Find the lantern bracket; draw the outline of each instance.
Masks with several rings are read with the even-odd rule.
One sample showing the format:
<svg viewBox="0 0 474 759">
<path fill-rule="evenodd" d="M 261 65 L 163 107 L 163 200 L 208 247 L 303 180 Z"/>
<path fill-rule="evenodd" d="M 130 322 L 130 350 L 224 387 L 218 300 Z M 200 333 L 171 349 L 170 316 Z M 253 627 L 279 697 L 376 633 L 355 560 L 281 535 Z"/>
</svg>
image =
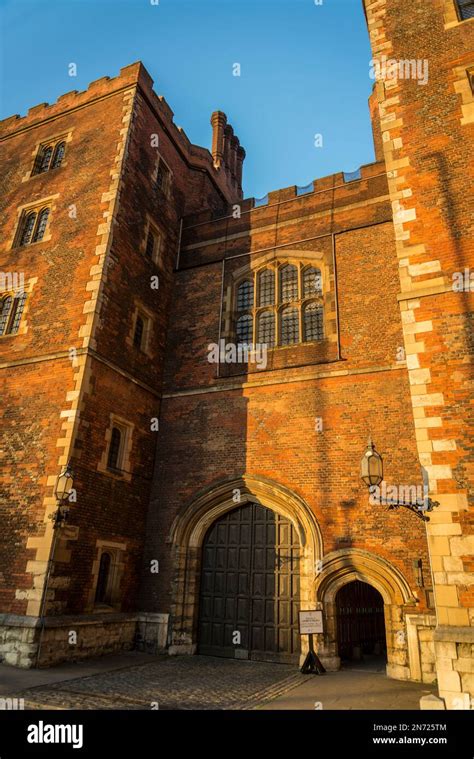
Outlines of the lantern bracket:
<svg viewBox="0 0 474 759">
<path fill-rule="evenodd" d="M 411 511 L 422 520 L 426 522 L 430 521 L 429 517 L 425 515 L 425 511 L 431 512 L 435 507 L 439 506 L 439 501 L 434 501 L 430 497 L 412 502 L 385 500 L 381 502 L 388 507 L 388 510 L 394 510 L 401 507 L 406 508 Z"/>
</svg>

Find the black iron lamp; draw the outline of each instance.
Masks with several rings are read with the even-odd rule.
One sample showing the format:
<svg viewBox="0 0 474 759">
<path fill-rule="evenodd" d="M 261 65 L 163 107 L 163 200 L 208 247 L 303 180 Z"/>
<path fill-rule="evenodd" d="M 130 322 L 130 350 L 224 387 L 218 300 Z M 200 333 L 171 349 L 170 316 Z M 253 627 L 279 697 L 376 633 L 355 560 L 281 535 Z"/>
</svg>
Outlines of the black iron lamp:
<svg viewBox="0 0 474 759">
<path fill-rule="evenodd" d="M 370 436 L 369 437 L 366 451 L 361 461 L 361 477 L 362 479 L 368 487 L 377 486 L 383 481 L 383 460 L 380 454 L 377 452 Z"/>
<path fill-rule="evenodd" d="M 371 437 L 369 437 L 366 451 L 361 461 L 361 478 L 370 489 L 378 487 L 383 479 L 383 459 L 376 449 Z M 425 497 L 418 499 L 407 501 L 396 499 L 381 499 L 381 503 L 388 506 L 388 510 L 393 510 L 401 507 L 406 508 L 414 513 L 424 521 L 430 521 L 425 512 L 430 512 L 440 503 L 433 500 L 427 496 L 428 486 L 424 484 Z"/>
<path fill-rule="evenodd" d="M 59 527 L 66 521 L 69 510 L 68 499 L 73 491 L 74 477 L 73 471 L 69 462 L 58 476 L 55 488 L 55 496 L 57 500 L 57 507 L 56 511 L 52 516 L 55 528 Z"/>
</svg>

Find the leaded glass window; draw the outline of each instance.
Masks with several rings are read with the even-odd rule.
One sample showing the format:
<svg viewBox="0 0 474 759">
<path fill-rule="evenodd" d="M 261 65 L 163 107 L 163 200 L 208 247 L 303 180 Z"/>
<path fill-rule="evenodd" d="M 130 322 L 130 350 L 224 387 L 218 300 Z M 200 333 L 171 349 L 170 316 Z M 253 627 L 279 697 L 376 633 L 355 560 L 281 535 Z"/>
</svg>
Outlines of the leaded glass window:
<svg viewBox="0 0 474 759">
<path fill-rule="evenodd" d="M 292 307 L 290 308 L 285 308 L 281 313 L 280 339 L 281 345 L 286 345 L 296 343 L 299 341 L 299 326 L 298 309 Z"/>
<path fill-rule="evenodd" d="M 324 324 L 323 307 L 314 302 L 306 305 L 303 312 L 303 329 L 304 341 L 311 341 L 322 340 L 324 336 Z"/>
<path fill-rule="evenodd" d="M 271 348 L 275 343 L 275 314 L 271 311 L 263 311 L 258 318 L 258 328 L 257 341 L 260 345 L 264 344 Z"/>
<path fill-rule="evenodd" d="M 52 170 L 61 166 L 64 156 L 65 152 L 65 142 L 61 142 L 57 144 L 55 149 L 54 154 L 51 165 Z"/>
<path fill-rule="evenodd" d="M 290 302 L 298 299 L 298 272 L 297 267 L 291 264 L 287 264 L 280 269 L 280 296 L 282 302 Z"/>
<path fill-rule="evenodd" d="M 32 235 L 35 225 L 37 215 L 36 212 L 31 212 L 25 217 L 21 234 L 19 242 L 20 246 L 29 244 L 31 241 Z"/>
<path fill-rule="evenodd" d="M 458 7 L 459 11 L 459 15 L 461 20 L 466 20 L 474 17 L 474 0 L 457 0 Z"/>
<path fill-rule="evenodd" d="M 322 294 L 322 283 L 321 272 L 318 268 L 312 267 L 307 267 L 303 272 L 303 297 L 307 297 L 318 294 Z"/>
<path fill-rule="evenodd" d="M 11 334 L 16 334 L 18 331 L 27 295 L 23 293 L 14 297 L 9 295 L 0 300 L 0 336 Z"/>
<path fill-rule="evenodd" d="M 249 310 L 253 308 L 254 296 L 254 290 L 253 281 L 249 279 L 244 281 L 239 285 L 237 293 L 237 310 L 242 311 Z"/>
<path fill-rule="evenodd" d="M 7 326 L 9 321 L 10 313 L 11 308 L 13 299 L 11 295 L 3 298 L 0 302 L 0 336 L 1 336 L 7 333 Z"/>
<path fill-rule="evenodd" d="M 42 148 L 42 152 L 40 154 L 38 166 L 38 173 L 43 173 L 49 170 L 52 155 L 53 151 L 53 146 L 47 146 Z"/>
<path fill-rule="evenodd" d="M 236 323 L 236 331 L 237 339 L 239 344 L 249 344 L 252 342 L 253 324 L 253 317 L 247 314 L 240 317 L 239 318 Z"/>
<path fill-rule="evenodd" d="M 38 220 L 32 241 L 35 242 L 41 241 L 43 239 L 47 224 L 49 215 L 50 212 L 48 208 L 44 208 L 39 214 Z"/>
<path fill-rule="evenodd" d="M 7 328 L 7 332 L 11 334 L 16 334 L 18 331 L 25 302 L 27 297 L 25 293 L 20 294 L 13 299 L 13 304 L 9 322 L 10 322 Z"/>
<path fill-rule="evenodd" d="M 275 298 L 275 278 L 274 271 L 270 269 L 265 269 L 258 274 L 258 305 L 261 306 L 273 305 Z"/>
</svg>

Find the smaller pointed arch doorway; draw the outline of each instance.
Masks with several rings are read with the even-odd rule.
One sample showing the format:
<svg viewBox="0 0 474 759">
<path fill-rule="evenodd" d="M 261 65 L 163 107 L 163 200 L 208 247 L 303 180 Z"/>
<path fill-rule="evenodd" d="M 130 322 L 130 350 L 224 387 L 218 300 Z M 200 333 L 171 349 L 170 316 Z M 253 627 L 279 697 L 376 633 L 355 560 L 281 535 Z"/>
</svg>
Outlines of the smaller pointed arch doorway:
<svg viewBox="0 0 474 759">
<path fill-rule="evenodd" d="M 351 666 L 364 665 L 368 663 L 375 663 L 379 665 L 385 665 L 387 660 L 385 623 L 384 614 L 384 600 L 378 590 L 368 583 L 358 580 L 354 580 L 341 587 L 336 594 L 336 608 L 338 653 L 342 663 Z"/>
</svg>

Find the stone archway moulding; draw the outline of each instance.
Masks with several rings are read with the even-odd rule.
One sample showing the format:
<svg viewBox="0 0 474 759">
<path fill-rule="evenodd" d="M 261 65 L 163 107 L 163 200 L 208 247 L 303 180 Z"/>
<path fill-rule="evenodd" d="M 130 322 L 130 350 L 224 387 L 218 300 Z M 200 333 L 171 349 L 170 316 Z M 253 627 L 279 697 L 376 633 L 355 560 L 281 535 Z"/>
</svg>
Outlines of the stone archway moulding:
<svg viewBox="0 0 474 759">
<path fill-rule="evenodd" d="M 316 601 L 324 609 L 325 619 L 325 632 L 318 645 L 319 655 L 326 667 L 331 670 L 337 670 L 341 664 L 338 652 L 336 596 L 340 588 L 353 581 L 358 580 L 367 583 L 379 591 L 383 599 L 387 650 L 387 674 L 398 679 L 409 679 L 410 671 L 407 662 L 406 642 L 398 634 L 405 629 L 403 606 L 414 606 L 417 601 L 407 581 L 401 572 L 390 562 L 367 551 L 351 548 L 331 552 L 324 558 L 321 571 L 316 579 Z"/>
<path fill-rule="evenodd" d="M 174 547 L 176 560 L 176 571 L 173 592 L 171 641 L 170 654 L 195 653 L 197 629 L 201 556 L 201 548 L 206 533 L 215 520 L 232 510 L 252 502 L 258 503 L 287 518 L 295 527 L 301 546 L 300 569 L 300 600 L 302 608 L 315 608 L 315 580 L 323 555 L 323 539 L 317 520 L 309 507 L 303 499 L 287 488 L 267 478 L 245 475 L 239 478 L 217 482 L 202 491 L 180 511 L 172 525 L 168 539 Z"/>
<path fill-rule="evenodd" d="M 417 602 L 407 581 L 399 570 L 385 559 L 363 550 L 347 548 L 332 552 L 324 557 L 322 569 L 317 580 L 317 600 L 323 603 L 334 603 L 337 591 L 347 583 L 356 580 L 368 583 L 377 589 L 381 594 L 386 605 L 415 603 Z"/>
<path fill-rule="evenodd" d="M 321 531 L 314 515 L 305 501 L 293 492 L 272 480 L 262 477 L 244 476 L 236 479 L 221 481 L 204 490 L 178 514 L 170 530 L 169 541 L 174 545 L 196 547 L 201 545 L 205 534 L 213 522 L 219 517 L 231 510 L 250 502 L 256 502 L 281 514 L 289 519 L 297 530 L 302 548 L 310 550 L 317 561 L 323 557 L 323 543 Z M 240 492 L 240 500 L 235 499 Z"/>
</svg>

